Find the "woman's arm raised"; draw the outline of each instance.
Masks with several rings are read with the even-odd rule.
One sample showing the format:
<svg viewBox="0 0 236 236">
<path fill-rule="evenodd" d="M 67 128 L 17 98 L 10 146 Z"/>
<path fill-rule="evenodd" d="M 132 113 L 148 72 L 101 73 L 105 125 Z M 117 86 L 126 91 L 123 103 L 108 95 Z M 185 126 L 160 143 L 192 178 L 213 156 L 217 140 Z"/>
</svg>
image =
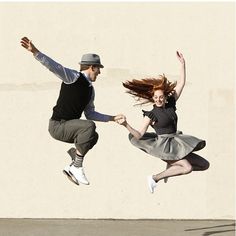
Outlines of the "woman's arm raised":
<svg viewBox="0 0 236 236">
<path fill-rule="evenodd" d="M 177 84 L 175 88 L 175 98 L 177 101 L 180 96 L 185 85 L 186 79 L 186 73 L 185 60 L 182 54 L 183 53 L 181 53 L 177 51 L 176 54 L 177 54 L 177 58 L 178 58 L 181 64 L 180 78 L 179 79 L 177 82 Z"/>
</svg>

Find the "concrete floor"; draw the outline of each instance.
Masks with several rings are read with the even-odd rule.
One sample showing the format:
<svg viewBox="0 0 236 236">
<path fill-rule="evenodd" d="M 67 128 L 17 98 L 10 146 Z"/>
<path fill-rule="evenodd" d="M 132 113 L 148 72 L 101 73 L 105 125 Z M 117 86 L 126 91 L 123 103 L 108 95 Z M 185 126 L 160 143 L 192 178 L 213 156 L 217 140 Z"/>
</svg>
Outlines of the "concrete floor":
<svg viewBox="0 0 236 236">
<path fill-rule="evenodd" d="M 92 220 L 70 219 L 0 219 L 0 236 L 74 236 L 146 236 L 206 236 L 210 235 L 221 236 L 231 236 L 235 235 L 235 221 L 231 220 Z"/>
<path fill-rule="evenodd" d="M 218 236 L 235 236 L 235 221 L 231 220 L 92 220 L 70 219 L 0 219 L 0 236 L 186 236 L 211 236 L 209 235 Z"/>
</svg>

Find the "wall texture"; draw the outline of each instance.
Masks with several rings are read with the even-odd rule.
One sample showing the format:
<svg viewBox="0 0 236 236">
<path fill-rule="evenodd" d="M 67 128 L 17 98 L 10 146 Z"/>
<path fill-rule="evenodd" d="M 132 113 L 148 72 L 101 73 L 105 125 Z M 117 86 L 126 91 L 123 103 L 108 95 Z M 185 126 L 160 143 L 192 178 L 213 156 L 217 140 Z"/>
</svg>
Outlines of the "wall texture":
<svg viewBox="0 0 236 236">
<path fill-rule="evenodd" d="M 19 3 L 0 3 L 0 66 L 0 103 L 1 111 L 0 122 L 1 126 L 0 139 L 1 148 L 0 169 L 1 177 L 0 218 L 64 218 L 183 219 L 234 219 L 235 201 L 235 66 L 235 3 L 124 3 L 78 3 Z M 85 162 L 85 171 L 91 183 L 90 186 L 75 186 L 62 174 L 62 170 L 70 161 L 66 151 L 72 146 L 52 139 L 47 131 L 48 121 L 57 98 L 60 82 L 53 74 L 44 68 L 25 50 L 20 45 L 20 38 L 27 35 L 40 50 L 67 67 L 77 69 L 82 53 L 93 52 L 100 54 L 105 68 L 95 84 L 96 90 L 96 107 L 98 111 L 110 114 L 124 113 L 132 125 L 138 128 L 142 119 L 141 109 L 152 108 L 134 106 L 134 99 L 127 95 L 122 85 L 122 81 L 165 73 L 172 80 L 178 79 L 179 65 L 175 55 L 176 49 L 184 53 L 187 66 L 187 84 L 178 104 L 179 130 L 207 140 L 207 147 L 198 153 L 208 159 L 211 164 L 210 170 L 203 172 L 195 172 L 189 175 L 169 179 L 168 184 L 160 183 L 154 195 L 149 194 L 146 184 L 146 175 L 164 170 L 164 163 L 134 148 L 127 139 L 128 131 L 114 123 L 97 123 L 97 129 L 100 135 L 99 143 L 87 154 Z"/>
</svg>

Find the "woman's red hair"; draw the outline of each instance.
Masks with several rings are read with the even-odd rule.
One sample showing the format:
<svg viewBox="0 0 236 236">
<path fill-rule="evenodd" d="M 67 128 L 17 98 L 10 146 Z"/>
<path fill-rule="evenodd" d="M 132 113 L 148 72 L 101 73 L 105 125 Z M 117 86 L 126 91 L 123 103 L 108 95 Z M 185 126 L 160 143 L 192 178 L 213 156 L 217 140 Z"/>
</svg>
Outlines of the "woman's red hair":
<svg viewBox="0 0 236 236">
<path fill-rule="evenodd" d="M 162 75 L 161 75 L 157 78 L 147 78 L 139 80 L 134 79 L 131 81 L 127 81 L 123 83 L 123 86 L 128 89 L 126 92 L 132 95 L 137 98 L 138 101 L 142 100 L 141 101 L 140 105 L 148 103 L 153 103 L 153 96 L 155 91 L 158 90 L 163 90 L 165 96 L 169 96 L 173 94 L 174 93 L 174 89 L 176 85 L 176 82 L 172 83 L 173 82 L 168 81 L 164 74 Z"/>
</svg>

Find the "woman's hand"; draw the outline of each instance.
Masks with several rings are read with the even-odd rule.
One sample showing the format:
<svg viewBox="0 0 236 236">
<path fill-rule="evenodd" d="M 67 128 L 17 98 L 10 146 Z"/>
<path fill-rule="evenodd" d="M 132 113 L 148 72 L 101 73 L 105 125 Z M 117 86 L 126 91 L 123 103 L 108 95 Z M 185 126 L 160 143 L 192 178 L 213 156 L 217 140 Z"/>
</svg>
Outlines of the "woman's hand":
<svg viewBox="0 0 236 236">
<path fill-rule="evenodd" d="M 176 52 L 177 58 L 178 58 L 181 63 L 181 64 L 185 64 L 185 60 L 182 53 L 181 53 L 177 51 Z"/>
<path fill-rule="evenodd" d="M 182 53 L 181 53 L 177 51 L 176 52 L 177 57 L 181 64 L 180 73 L 180 77 L 177 81 L 177 84 L 175 88 L 175 94 L 174 94 L 176 101 L 177 101 L 180 96 L 185 85 L 186 77 L 186 71 L 185 60 Z"/>
<path fill-rule="evenodd" d="M 126 117 L 122 114 L 120 115 L 119 115 L 118 119 L 114 120 L 119 124 L 125 126 L 126 126 L 127 122 Z"/>
</svg>

